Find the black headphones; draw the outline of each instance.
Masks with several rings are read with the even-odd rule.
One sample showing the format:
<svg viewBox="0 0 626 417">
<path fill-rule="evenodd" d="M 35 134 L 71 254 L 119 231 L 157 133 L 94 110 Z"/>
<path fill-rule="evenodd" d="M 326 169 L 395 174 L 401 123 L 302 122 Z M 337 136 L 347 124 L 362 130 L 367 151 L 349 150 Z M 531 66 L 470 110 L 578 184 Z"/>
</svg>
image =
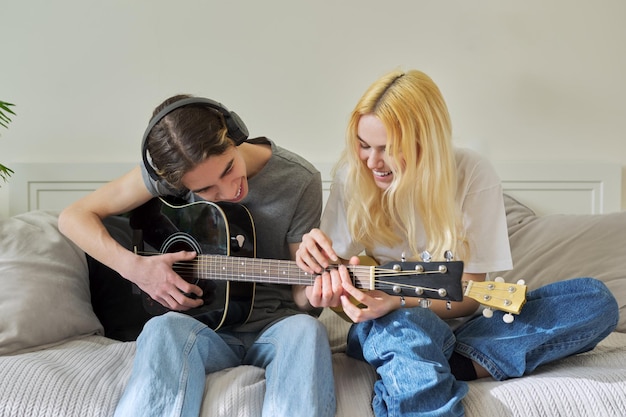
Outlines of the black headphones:
<svg viewBox="0 0 626 417">
<path fill-rule="evenodd" d="M 150 176 L 157 181 L 161 179 L 148 159 L 147 139 L 151 131 L 158 122 L 171 112 L 177 109 L 188 105 L 197 104 L 204 105 L 219 112 L 223 116 L 229 137 L 234 141 L 237 146 L 246 141 L 248 137 L 248 129 L 239 116 L 235 113 L 230 111 L 222 104 L 208 98 L 194 97 L 189 97 L 177 101 L 165 107 L 152 118 L 143 136 L 142 143 L 142 152 L 143 162 Z"/>
</svg>

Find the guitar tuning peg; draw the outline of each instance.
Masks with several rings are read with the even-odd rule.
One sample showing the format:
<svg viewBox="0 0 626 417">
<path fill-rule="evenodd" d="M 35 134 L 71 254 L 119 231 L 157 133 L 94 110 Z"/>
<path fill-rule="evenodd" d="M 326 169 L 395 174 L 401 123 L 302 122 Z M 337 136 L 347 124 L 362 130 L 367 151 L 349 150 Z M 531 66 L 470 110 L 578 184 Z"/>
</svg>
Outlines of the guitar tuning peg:
<svg viewBox="0 0 626 417">
<path fill-rule="evenodd" d="M 424 250 L 420 255 L 423 261 L 426 262 L 430 262 L 432 258 L 432 256 L 428 251 Z"/>
<path fill-rule="evenodd" d="M 525 285 L 525 280 L 521 279 L 517 281 L 517 285 Z"/>
<path fill-rule="evenodd" d="M 493 316 L 493 310 L 489 308 L 485 308 L 482 313 L 485 318 L 492 318 Z"/>
<path fill-rule="evenodd" d="M 444 253 L 444 258 L 449 262 L 453 260 L 454 258 L 454 256 L 452 252 L 453 251 L 447 250 Z"/>
<path fill-rule="evenodd" d="M 401 260 L 402 262 L 406 262 L 406 253 L 404 252 L 402 252 L 401 256 Z"/>
</svg>

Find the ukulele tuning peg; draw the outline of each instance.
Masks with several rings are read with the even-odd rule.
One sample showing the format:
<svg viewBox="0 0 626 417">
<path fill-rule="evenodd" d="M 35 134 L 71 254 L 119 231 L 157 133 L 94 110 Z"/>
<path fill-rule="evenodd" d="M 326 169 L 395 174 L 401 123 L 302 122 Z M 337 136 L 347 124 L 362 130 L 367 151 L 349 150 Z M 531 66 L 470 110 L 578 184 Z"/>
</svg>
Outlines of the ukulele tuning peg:
<svg viewBox="0 0 626 417">
<path fill-rule="evenodd" d="M 509 324 L 513 322 L 514 320 L 514 315 L 510 313 L 508 313 L 503 315 L 502 319 L 505 323 Z M 484 317 L 489 319 L 493 317 L 493 310 L 490 308 L 485 308 L 482 313 Z"/>
<path fill-rule="evenodd" d="M 517 285 L 526 285 L 524 280 L 522 279 L 521 279 L 517 281 Z"/>
<path fill-rule="evenodd" d="M 424 250 L 420 255 L 423 261 L 426 262 L 430 262 L 432 258 L 432 256 L 428 251 Z"/>
<path fill-rule="evenodd" d="M 453 251 L 447 250 L 444 253 L 444 258 L 449 262 L 453 260 L 454 258 L 454 256 L 452 252 Z"/>
</svg>

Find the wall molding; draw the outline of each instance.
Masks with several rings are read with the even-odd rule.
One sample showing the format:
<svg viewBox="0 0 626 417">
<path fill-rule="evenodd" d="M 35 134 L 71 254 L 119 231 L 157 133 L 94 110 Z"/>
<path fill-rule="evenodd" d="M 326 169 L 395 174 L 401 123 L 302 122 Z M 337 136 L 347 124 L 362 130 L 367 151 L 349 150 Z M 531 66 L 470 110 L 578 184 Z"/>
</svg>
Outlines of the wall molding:
<svg viewBox="0 0 626 417">
<path fill-rule="evenodd" d="M 527 204 L 539 214 L 563 213 L 570 214 L 596 214 L 620 211 L 621 201 L 621 166 L 617 164 L 595 163 L 575 163 L 510 161 L 493 163 L 495 168 L 501 178 L 505 192 Z M 9 216 L 32 210 L 47 210 L 58 211 L 111 180 L 120 176 L 134 167 L 136 163 L 15 163 L 11 165 L 15 172 L 9 184 Z M 321 171 L 324 196 L 325 200 L 330 190 L 333 163 L 313 163 Z"/>
</svg>

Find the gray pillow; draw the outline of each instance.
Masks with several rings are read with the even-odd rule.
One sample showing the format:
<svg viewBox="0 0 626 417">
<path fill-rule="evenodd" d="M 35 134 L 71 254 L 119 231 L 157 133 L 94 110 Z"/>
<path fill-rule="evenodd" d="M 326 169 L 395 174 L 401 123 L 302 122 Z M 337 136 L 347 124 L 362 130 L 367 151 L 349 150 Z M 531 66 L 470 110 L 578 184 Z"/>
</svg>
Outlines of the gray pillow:
<svg viewBox="0 0 626 417">
<path fill-rule="evenodd" d="M 42 211 L 33 211 L 5 219 L 0 220 L 0 300 L 0 356 L 26 350 L 30 350 L 79 336 L 102 332 L 102 327 L 91 307 L 87 264 L 84 253 L 58 231 L 56 214 Z"/>
<path fill-rule="evenodd" d="M 515 282 L 520 279 L 525 280 L 530 290 L 555 281 L 578 277 L 593 277 L 603 281 L 615 296 L 620 307 L 620 319 L 617 330 L 626 333 L 626 212 L 592 215 L 575 215 L 555 214 L 538 216 L 529 208 L 512 197 L 505 194 L 504 199 L 514 268 L 510 271 L 502 272 L 491 276 L 501 276 L 508 282 Z"/>
</svg>

